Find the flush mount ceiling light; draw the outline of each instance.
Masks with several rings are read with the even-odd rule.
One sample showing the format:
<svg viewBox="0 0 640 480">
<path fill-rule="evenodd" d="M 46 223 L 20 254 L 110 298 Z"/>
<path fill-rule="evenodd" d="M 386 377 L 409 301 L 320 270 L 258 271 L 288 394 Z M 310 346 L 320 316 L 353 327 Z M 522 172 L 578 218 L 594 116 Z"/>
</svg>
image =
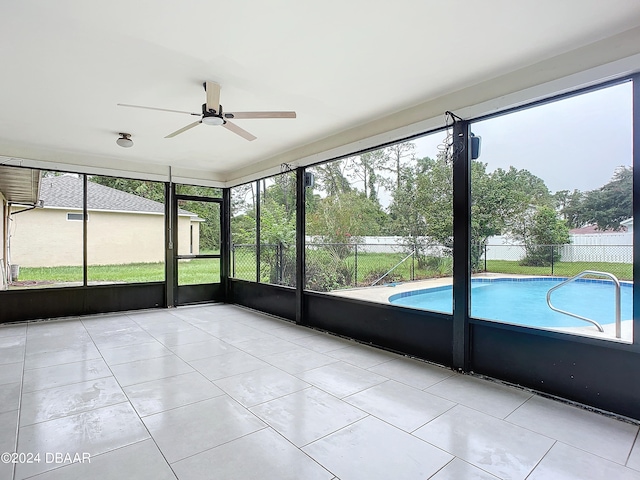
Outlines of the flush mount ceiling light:
<svg viewBox="0 0 640 480">
<path fill-rule="evenodd" d="M 202 119 L 202 123 L 206 124 L 207 125 L 219 126 L 224 124 L 225 123 L 224 119 L 218 116 L 204 116 Z"/>
<path fill-rule="evenodd" d="M 119 133 L 120 137 L 116 141 L 117 144 L 122 147 L 127 148 L 131 147 L 133 146 L 133 142 L 130 137 L 131 137 L 131 134 L 125 133 Z"/>
</svg>

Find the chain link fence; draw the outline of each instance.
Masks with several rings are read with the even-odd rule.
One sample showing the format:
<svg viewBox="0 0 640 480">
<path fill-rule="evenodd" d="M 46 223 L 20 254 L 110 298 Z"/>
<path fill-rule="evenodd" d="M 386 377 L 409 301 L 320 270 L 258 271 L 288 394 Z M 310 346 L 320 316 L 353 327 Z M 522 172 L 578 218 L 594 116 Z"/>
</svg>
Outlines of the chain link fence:
<svg viewBox="0 0 640 480">
<path fill-rule="evenodd" d="M 441 245 L 417 246 L 402 244 L 367 244 L 359 243 L 339 244 L 313 243 L 307 245 L 306 267 L 307 271 L 307 289 L 325 291 L 342 288 L 364 287 L 438 277 L 447 277 L 452 275 L 452 264 L 451 249 Z"/>
<path fill-rule="evenodd" d="M 418 250 L 409 245 L 390 244 L 334 243 L 307 243 L 306 248 L 306 277 L 305 288 L 316 291 L 328 291 L 344 288 L 361 287 L 452 275 L 452 259 L 448 248 L 441 246 L 432 246 Z M 280 244 L 262 244 L 257 249 L 255 244 L 234 244 L 232 248 L 232 277 L 247 280 L 282 285 L 295 286 L 295 248 Z M 260 259 L 259 266 L 257 261 L 258 255 Z"/>
<path fill-rule="evenodd" d="M 254 244 L 233 244 L 231 248 L 231 277 L 234 278 L 251 281 L 257 281 L 256 245 Z"/>
<path fill-rule="evenodd" d="M 295 287 L 296 263 L 295 246 L 288 246 L 282 243 L 276 244 L 236 244 L 232 245 L 231 268 L 231 277 L 240 279 Z M 256 262 L 259 256 L 261 262 Z"/>
<path fill-rule="evenodd" d="M 306 275 L 305 288 L 316 291 L 326 291 L 452 276 L 453 259 L 450 248 L 440 245 L 416 248 L 410 245 L 389 244 L 335 243 L 306 243 Z M 487 245 L 472 245 L 471 252 L 471 265 L 473 273 L 494 273 L 570 277 L 587 270 L 605 271 L 615 275 L 621 280 L 633 280 L 633 250 L 631 245 Z M 294 287 L 296 283 L 296 268 L 295 247 L 282 244 L 261 244 L 258 249 L 255 244 L 237 244 L 232 246 L 232 277 L 241 279 Z"/>
<path fill-rule="evenodd" d="M 579 274 L 585 270 L 595 270 L 608 272 L 614 274 L 621 280 L 633 280 L 633 245 L 496 245 L 488 244 L 481 246 L 473 246 L 472 251 L 472 257 L 476 263 L 474 270 L 493 273 L 504 273 L 569 277 Z"/>
</svg>

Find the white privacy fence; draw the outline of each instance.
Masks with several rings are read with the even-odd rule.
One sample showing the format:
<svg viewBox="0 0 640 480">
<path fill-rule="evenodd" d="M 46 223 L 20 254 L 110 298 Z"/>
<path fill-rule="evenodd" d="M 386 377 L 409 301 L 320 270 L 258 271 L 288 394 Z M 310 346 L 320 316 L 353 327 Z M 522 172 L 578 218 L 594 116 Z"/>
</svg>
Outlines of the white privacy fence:
<svg viewBox="0 0 640 480">
<path fill-rule="evenodd" d="M 633 236 L 632 232 L 622 232 L 620 233 L 611 233 L 570 235 L 570 245 L 553 246 L 560 255 L 563 262 L 590 262 L 633 263 L 633 248 L 632 244 Z M 400 236 L 363 236 L 358 238 L 353 242 L 360 253 L 402 253 L 410 250 L 405 238 Z M 483 257 L 486 255 L 486 260 L 507 260 L 514 261 L 523 259 L 526 254 L 525 248 L 521 243 L 506 236 L 489 237 Z M 425 250 L 428 255 L 441 256 L 445 247 L 435 245 Z M 307 248 L 313 248 L 313 244 L 324 244 L 321 238 L 307 236 Z"/>
<path fill-rule="evenodd" d="M 405 237 L 396 236 L 361 236 L 354 239 L 349 243 L 361 253 L 402 253 L 411 251 L 411 247 L 407 245 Z M 313 249 L 315 244 L 318 247 L 329 244 L 320 237 L 312 236 L 306 236 L 307 249 Z M 438 254 L 439 250 L 437 246 L 434 246 L 434 255 Z"/>
<path fill-rule="evenodd" d="M 623 233 L 611 233 L 576 235 L 570 235 L 570 245 L 553 246 L 560 255 L 562 262 L 597 262 L 620 263 L 633 263 L 633 256 L 632 233 L 627 232 Z M 525 247 L 516 241 L 504 236 L 489 237 L 485 251 L 487 260 L 508 260 L 512 261 L 523 259 L 526 253 Z"/>
</svg>

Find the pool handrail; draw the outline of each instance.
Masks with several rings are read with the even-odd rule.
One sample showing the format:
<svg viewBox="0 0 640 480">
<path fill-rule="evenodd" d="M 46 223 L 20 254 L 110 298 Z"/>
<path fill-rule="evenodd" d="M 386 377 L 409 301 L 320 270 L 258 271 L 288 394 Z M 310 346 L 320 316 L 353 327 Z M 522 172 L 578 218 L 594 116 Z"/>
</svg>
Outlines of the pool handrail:
<svg viewBox="0 0 640 480">
<path fill-rule="evenodd" d="M 586 270 L 572 277 L 549 289 L 546 296 L 547 305 L 554 311 L 574 317 L 593 324 L 597 327 L 600 332 L 604 332 L 603 328 L 597 321 L 579 315 L 559 309 L 551 304 L 551 293 L 563 286 L 579 279 L 586 275 L 603 276 L 610 278 L 614 282 L 615 288 L 615 304 L 616 310 L 615 314 L 616 332 L 616 338 L 621 338 L 621 309 L 620 282 L 616 276 L 610 273 L 590 270 Z"/>
</svg>

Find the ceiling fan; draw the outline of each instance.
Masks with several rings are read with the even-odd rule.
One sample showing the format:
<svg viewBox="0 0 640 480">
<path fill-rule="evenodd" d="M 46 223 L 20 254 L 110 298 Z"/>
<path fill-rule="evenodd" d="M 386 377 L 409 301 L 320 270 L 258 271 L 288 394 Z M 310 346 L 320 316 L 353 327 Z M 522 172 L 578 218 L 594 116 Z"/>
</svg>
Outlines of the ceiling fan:
<svg viewBox="0 0 640 480">
<path fill-rule="evenodd" d="M 172 138 L 187 131 L 197 126 L 202 123 L 209 125 L 221 126 L 242 137 L 249 141 L 252 141 L 258 138 L 230 121 L 230 119 L 254 119 L 277 118 L 296 118 L 296 112 L 292 111 L 273 111 L 251 112 L 223 112 L 222 104 L 220 106 L 220 85 L 214 82 L 205 82 L 203 85 L 206 92 L 206 103 L 202 105 L 202 113 L 195 113 L 191 112 L 144 106 L 125 104 L 116 104 L 119 106 L 145 109 L 185 114 L 202 117 L 197 121 L 192 123 L 166 136 L 165 138 Z"/>
</svg>

